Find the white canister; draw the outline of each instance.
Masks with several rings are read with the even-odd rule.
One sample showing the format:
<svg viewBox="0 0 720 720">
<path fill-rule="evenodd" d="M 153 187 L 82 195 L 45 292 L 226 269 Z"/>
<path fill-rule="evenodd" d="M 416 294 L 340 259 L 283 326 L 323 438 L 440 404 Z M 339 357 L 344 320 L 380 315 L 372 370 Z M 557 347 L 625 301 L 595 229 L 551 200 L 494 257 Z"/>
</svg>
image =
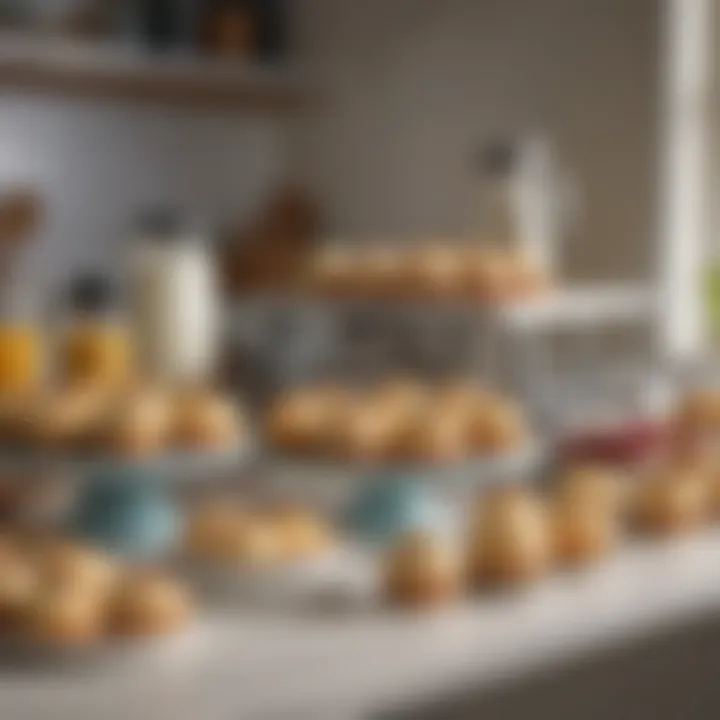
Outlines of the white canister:
<svg viewBox="0 0 720 720">
<path fill-rule="evenodd" d="M 213 375 L 217 365 L 220 329 L 218 284 L 213 259 L 206 242 L 200 235 L 180 231 L 179 226 L 170 215 L 155 215 L 143 223 L 141 234 L 132 255 L 130 278 L 130 302 L 133 327 L 143 371 L 155 381 L 172 384 L 201 382 Z"/>
<path fill-rule="evenodd" d="M 504 142 L 496 142 L 484 149 L 482 153 L 473 209 L 473 234 L 494 245 L 519 249 L 552 274 L 556 271 L 561 244 L 578 214 L 578 197 L 577 190 L 567 170 L 559 165 L 549 143 L 541 137 L 530 136 Z"/>
</svg>

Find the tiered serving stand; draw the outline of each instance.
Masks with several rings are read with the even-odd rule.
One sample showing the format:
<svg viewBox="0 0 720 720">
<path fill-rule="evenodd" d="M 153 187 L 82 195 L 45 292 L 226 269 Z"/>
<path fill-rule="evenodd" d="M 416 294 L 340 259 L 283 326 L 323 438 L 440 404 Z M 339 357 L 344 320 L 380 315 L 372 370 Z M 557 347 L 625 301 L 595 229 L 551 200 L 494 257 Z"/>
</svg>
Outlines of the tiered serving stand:
<svg viewBox="0 0 720 720">
<path fill-rule="evenodd" d="M 41 451 L 4 449 L 0 454 L 0 469 L 29 478 L 50 474 L 70 477 L 80 485 L 67 521 L 69 533 L 114 553 L 137 558 L 160 556 L 171 548 L 181 528 L 180 518 L 170 493 L 170 486 L 206 479 L 242 465 L 251 457 L 247 447 L 234 447 L 223 451 L 176 451 L 141 460 L 124 459 L 108 456 L 49 454 Z"/>
</svg>

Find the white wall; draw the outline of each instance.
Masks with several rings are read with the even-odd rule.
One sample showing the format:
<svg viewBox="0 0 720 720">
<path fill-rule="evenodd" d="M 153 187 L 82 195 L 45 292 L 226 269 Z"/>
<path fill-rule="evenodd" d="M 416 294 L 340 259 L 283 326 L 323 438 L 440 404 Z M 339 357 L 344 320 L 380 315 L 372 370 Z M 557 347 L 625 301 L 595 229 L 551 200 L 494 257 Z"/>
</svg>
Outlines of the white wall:
<svg viewBox="0 0 720 720">
<path fill-rule="evenodd" d="M 299 0 L 300 54 L 306 71 L 318 86 L 321 110 L 298 129 L 295 162 L 329 208 L 338 234 L 460 232 L 465 226 L 473 150 L 482 139 L 506 128 L 535 127 L 549 132 L 586 185 L 585 227 L 569 248 L 570 269 L 577 276 L 635 277 L 652 271 L 651 240 L 654 229 L 657 145 L 657 40 L 661 0 L 361 0 Z"/>
<path fill-rule="evenodd" d="M 52 289 L 80 267 L 109 265 L 132 229 L 132 221 L 138 210 L 158 202 L 174 204 L 211 225 L 230 219 L 246 217 L 262 201 L 267 190 L 286 170 L 282 128 L 277 122 L 257 117 L 207 115 L 147 107 L 131 107 L 4 95 L 0 100 L 0 184 L 25 181 L 37 186 L 46 204 L 46 218 L 36 245 L 22 266 L 22 279 L 37 284 L 43 291 Z"/>
</svg>

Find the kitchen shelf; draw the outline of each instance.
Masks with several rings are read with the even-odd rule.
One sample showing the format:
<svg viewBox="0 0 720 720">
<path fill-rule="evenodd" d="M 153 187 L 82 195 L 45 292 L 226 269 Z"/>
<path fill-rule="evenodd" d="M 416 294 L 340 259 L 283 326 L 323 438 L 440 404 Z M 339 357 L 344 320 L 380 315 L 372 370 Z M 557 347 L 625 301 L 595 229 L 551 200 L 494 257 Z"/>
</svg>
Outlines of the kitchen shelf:
<svg viewBox="0 0 720 720">
<path fill-rule="evenodd" d="M 70 97 L 183 107 L 195 109 L 282 113 L 299 110 L 307 103 L 307 93 L 285 67 L 212 61 L 189 56 L 150 54 L 134 48 L 104 43 L 73 41 L 0 34 L 0 88 L 63 97 Z"/>
<path fill-rule="evenodd" d="M 657 308 L 657 292 L 652 286 L 642 283 L 596 283 L 587 285 L 565 287 L 533 301 L 508 304 L 497 309 L 498 319 L 510 330 L 520 332 L 529 330 L 532 334 L 542 330 L 577 327 L 582 328 L 611 324 L 620 324 L 648 320 Z"/>
</svg>

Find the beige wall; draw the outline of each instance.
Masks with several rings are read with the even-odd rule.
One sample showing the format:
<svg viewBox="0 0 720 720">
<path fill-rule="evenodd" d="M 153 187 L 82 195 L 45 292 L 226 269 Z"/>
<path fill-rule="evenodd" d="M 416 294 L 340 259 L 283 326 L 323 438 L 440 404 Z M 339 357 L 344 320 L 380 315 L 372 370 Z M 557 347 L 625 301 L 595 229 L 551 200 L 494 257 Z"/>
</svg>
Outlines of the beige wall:
<svg viewBox="0 0 720 720">
<path fill-rule="evenodd" d="M 584 225 L 568 248 L 567 259 L 573 275 L 585 277 L 637 277 L 651 272 L 651 239 L 654 231 L 657 98 L 657 34 L 661 0 L 297 0 L 301 31 L 299 49 L 304 69 L 317 85 L 320 105 L 296 130 L 293 149 L 297 171 L 312 184 L 332 216 L 334 228 L 340 234 L 461 232 L 466 224 L 471 176 L 471 156 L 479 141 L 505 128 L 539 128 L 549 133 L 583 181 L 585 193 Z"/>
</svg>

